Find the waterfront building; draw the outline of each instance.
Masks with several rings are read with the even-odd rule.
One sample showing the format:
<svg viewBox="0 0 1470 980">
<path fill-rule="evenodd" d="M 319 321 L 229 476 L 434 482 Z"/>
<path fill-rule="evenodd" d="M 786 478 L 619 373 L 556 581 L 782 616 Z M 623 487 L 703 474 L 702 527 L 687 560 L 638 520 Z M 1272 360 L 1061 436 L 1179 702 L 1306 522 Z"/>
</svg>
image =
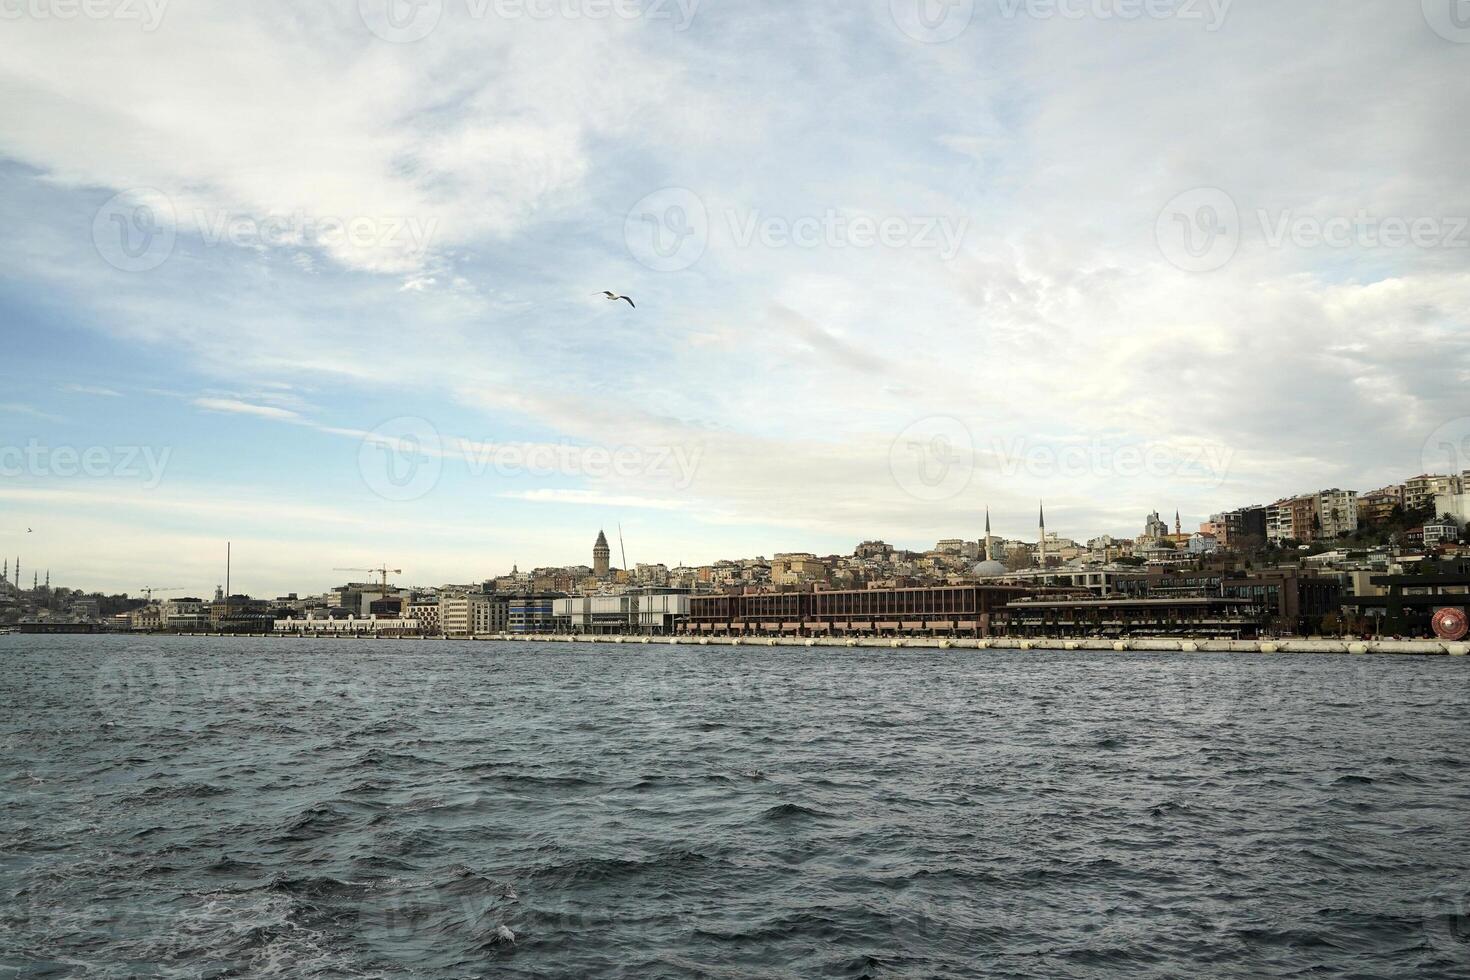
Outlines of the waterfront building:
<svg viewBox="0 0 1470 980">
<path fill-rule="evenodd" d="M 1062 567 L 1021 569 L 1004 573 L 1000 581 L 1009 584 L 1023 586 L 1032 591 L 1057 589 L 1075 592 L 1084 591 L 1099 596 L 1107 596 L 1126 591 L 1126 583 L 1147 580 L 1147 573 L 1132 566 L 1090 566 L 1076 567 Z"/>
<path fill-rule="evenodd" d="M 980 585 L 832 591 L 732 594 L 690 597 L 690 613 L 681 630 L 698 635 L 772 636 L 993 635 L 993 617 L 1007 602 L 1036 591 L 1021 585 Z"/>
<path fill-rule="evenodd" d="M 506 632 L 509 625 L 509 614 L 510 598 L 484 593 L 463 593 L 454 595 L 441 595 L 439 603 L 438 631 L 448 638 L 469 638 Z"/>
<path fill-rule="evenodd" d="M 1432 617 L 1441 609 L 1453 608 L 1470 613 L 1470 560 L 1427 561 L 1411 575 L 1397 574 L 1376 576 L 1371 579 L 1379 594 L 1351 598 L 1343 605 L 1375 624 L 1374 632 L 1380 635 L 1433 637 Z"/>
<path fill-rule="evenodd" d="M 274 621 L 273 632 L 278 635 L 321 636 L 374 636 L 397 637 L 421 635 L 419 621 L 405 617 L 386 617 L 349 615 L 345 618 L 328 616 L 290 617 Z"/>
<path fill-rule="evenodd" d="M 1267 569 L 1241 577 L 1227 578 L 1222 583 L 1222 592 L 1227 597 L 1251 599 L 1264 610 L 1268 618 L 1267 625 L 1277 633 L 1317 634 L 1325 616 L 1339 614 L 1342 605 L 1343 583 L 1335 578 L 1306 576 L 1292 569 Z"/>
<path fill-rule="evenodd" d="M 234 595 L 211 604 L 208 609 L 210 629 L 217 632 L 232 633 L 269 633 L 273 631 L 275 619 L 268 603 L 241 595 Z"/>
<path fill-rule="evenodd" d="M 438 635 L 442 632 L 440 599 L 436 598 L 414 598 L 409 602 L 406 618 L 411 619 L 418 623 L 422 634 L 428 636 Z"/>
<path fill-rule="evenodd" d="M 667 635 L 675 632 L 676 624 L 689 615 L 689 594 L 668 590 L 648 589 L 622 594 L 560 598 L 553 600 L 553 614 L 557 632 L 585 635 Z"/>
<path fill-rule="evenodd" d="M 1140 598 L 1079 596 L 1049 597 L 1021 598 L 1006 605 L 1007 635 L 1025 637 L 1145 637 L 1254 638 L 1260 633 L 1264 617 L 1261 606 L 1249 599 L 1217 596 L 1185 596 Z"/>
<path fill-rule="evenodd" d="M 542 595 L 531 595 L 510 598 L 507 613 L 507 630 L 511 633 L 523 633 L 542 634 L 555 632 L 555 623 L 554 600 L 564 596 Z"/>
<path fill-rule="evenodd" d="M 161 607 L 162 628 L 173 631 L 193 632 L 207 629 L 210 624 L 210 614 L 206 604 L 202 599 L 186 597 L 166 600 Z"/>
</svg>

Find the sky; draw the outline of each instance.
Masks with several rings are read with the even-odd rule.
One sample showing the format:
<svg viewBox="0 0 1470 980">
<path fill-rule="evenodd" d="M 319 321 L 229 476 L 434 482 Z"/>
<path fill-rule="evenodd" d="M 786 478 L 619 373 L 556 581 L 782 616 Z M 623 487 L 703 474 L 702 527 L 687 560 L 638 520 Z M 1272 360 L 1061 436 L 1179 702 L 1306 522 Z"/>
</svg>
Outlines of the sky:
<svg viewBox="0 0 1470 980">
<path fill-rule="evenodd" d="M 1034 539 L 1038 502 L 1062 536 L 1137 535 L 1154 509 L 1194 527 L 1213 512 L 1334 486 L 1367 490 L 1423 472 L 1470 469 L 1470 2 L 1458 0 L 820 0 L 328 0 L 316 3 L 111 0 L 0 0 L 0 553 L 71 587 L 136 593 L 145 585 L 212 594 L 232 541 L 235 592 L 315 592 L 385 562 L 408 584 L 467 582 L 534 566 L 588 563 L 598 530 L 622 531 L 628 562 L 695 563 L 788 551 L 844 553 L 871 537 L 914 549 L 981 534 L 987 506 L 998 534 Z"/>
</svg>

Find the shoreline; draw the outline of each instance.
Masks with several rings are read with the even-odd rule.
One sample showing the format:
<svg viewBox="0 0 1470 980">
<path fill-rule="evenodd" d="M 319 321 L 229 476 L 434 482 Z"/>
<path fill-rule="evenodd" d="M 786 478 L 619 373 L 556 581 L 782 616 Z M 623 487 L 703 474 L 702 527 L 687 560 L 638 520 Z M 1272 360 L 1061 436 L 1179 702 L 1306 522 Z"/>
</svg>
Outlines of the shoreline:
<svg viewBox="0 0 1470 980">
<path fill-rule="evenodd" d="M 1050 638 L 942 638 L 920 637 L 890 638 L 868 637 L 830 638 L 773 637 L 763 638 L 604 635 L 498 634 L 469 638 L 384 636 L 369 634 L 256 634 L 174 633 L 151 635 L 189 637 L 227 636 L 281 639 L 329 638 L 345 641 L 378 641 L 544 643 L 651 646 L 784 647 L 819 647 L 899 649 L 1146 652 L 1373 655 L 1470 657 L 1470 643 L 1433 640 L 1344 640 L 1322 639 L 1218 640 L 1190 638 L 1080 639 Z"/>
</svg>

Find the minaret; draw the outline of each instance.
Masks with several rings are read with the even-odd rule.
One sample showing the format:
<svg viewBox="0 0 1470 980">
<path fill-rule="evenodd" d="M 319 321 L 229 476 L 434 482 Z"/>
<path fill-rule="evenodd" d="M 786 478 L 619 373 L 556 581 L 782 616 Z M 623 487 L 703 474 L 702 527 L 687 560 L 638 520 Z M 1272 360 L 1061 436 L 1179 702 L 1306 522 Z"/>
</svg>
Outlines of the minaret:
<svg viewBox="0 0 1470 980">
<path fill-rule="evenodd" d="M 610 569 L 610 548 L 603 531 L 599 531 L 598 537 L 595 543 L 593 552 L 594 564 L 594 576 L 601 578 L 608 576 Z"/>
<path fill-rule="evenodd" d="M 985 531 L 984 550 L 984 560 L 987 562 L 994 561 L 993 556 L 991 524 L 989 511 L 987 506 L 986 511 Z"/>
<path fill-rule="evenodd" d="M 1044 514 L 1044 500 L 1041 504 L 1039 514 L 1039 530 L 1038 563 L 1041 568 L 1046 569 L 1046 532 Z"/>
<path fill-rule="evenodd" d="M 1175 535 L 1178 536 L 1182 534 L 1182 522 L 1180 516 L 1180 512 L 1176 509 Z"/>
</svg>

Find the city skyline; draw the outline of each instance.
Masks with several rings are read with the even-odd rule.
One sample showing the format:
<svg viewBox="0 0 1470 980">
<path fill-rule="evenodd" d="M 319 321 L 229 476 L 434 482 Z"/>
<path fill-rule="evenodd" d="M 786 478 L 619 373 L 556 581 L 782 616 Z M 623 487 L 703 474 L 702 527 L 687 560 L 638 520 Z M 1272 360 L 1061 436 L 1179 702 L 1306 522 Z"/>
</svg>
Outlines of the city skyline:
<svg viewBox="0 0 1470 980">
<path fill-rule="evenodd" d="M 1273 10 L 1226 2 L 1196 17 L 1050 17 L 1026 4 L 980 5 L 943 40 L 881 3 L 829 7 L 814 33 L 801 11 L 766 3 L 754 18 L 712 5 L 662 5 L 659 17 L 485 19 L 454 3 L 422 39 L 389 37 L 352 2 L 304 15 L 279 6 L 167 5 L 157 23 L 17 18 L 0 38 L 0 80 L 13 110 L 0 125 L 0 184 L 7 220 L 0 302 L 9 370 L 0 404 L 0 448 L 48 452 L 0 479 L 0 553 L 24 549 L 67 579 L 116 590 L 180 576 L 213 581 L 223 540 L 236 541 L 242 587 L 330 583 L 332 567 L 413 561 L 430 582 L 583 554 L 586 527 L 624 524 L 631 560 L 690 561 L 799 549 L 831 554 L 867 536 L 915 545 L 979 528 L 987 502 L 1008 534 L 1027 534 L 1035 499 L 1046 498 L 1053 527 L 1121 535 L 1152 509 L 1181 507 L 1193 524 L 1213 512 L 1314 487 L 1373 488 L 1436 467 L 1443 431 L 1464 455 L 1470 281 L 1459 222 L 1470 210 L 1460 165 L 1470 145 L 1455 108 L 1470 89 L 1457 40 L 1415 6 Z M 1393 113 L 1369 112 L 1386 77 L 1399 92 Z M 97 461 L 94 477 L 53 459 L 56 449 Z M 707 68 L 738 63 L 752 70 L 716 82 Z M 776 96 L 806 86 L 826 94 L 818 101 Z M 637 308 L 606 302 L 604 288 L 636 297 Z M 411 484 L 438 465 L 427 491 Z"/>
</svg>

